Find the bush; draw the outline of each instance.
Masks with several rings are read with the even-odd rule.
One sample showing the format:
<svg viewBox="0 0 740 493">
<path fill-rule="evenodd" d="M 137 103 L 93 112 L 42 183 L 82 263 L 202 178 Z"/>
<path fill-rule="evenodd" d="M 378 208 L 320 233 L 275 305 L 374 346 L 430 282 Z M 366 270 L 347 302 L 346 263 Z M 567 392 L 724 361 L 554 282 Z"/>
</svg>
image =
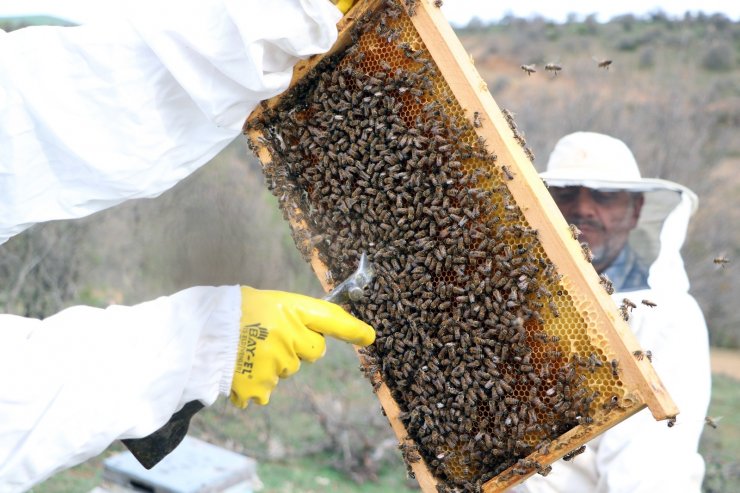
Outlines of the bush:
<svg viewBox="0 0 740 493">
<path fill-rule="evenodd" d="M 611 22 L 617 23 L 622 26 L 622 29 L 626 32 L 632 31 L 637 21 L 636 17 L 632 14 L 623 14 L 625 15 L 620 15 L 613 18 Z"/>
<path fill-rule="evenodd" d="M 704 69 L 715 72 L 731 70 L 734 66 L 735 62 L 735 54 L 731 45 L 723 42 L 711 46 L 705 53 L 701 60 L 701 65 Z"/>
<path fill-rule="evenodd" d="M 649 69 L 655 67 L 656 57 L 656 53 L 654 48 L 650 47 L 645 47 L 640 53 L 638 60 L 638 65 L 639 69 Z"/>
<path fill-rule="evenodd" d="M 627 36 L 622 38 L 617 42 L 616 47 L 619 51 L 623 51 L 628 52 L 634 51 L 642 45 L 643 41 L 640 37 L 636 36 Z"/>
</svg>

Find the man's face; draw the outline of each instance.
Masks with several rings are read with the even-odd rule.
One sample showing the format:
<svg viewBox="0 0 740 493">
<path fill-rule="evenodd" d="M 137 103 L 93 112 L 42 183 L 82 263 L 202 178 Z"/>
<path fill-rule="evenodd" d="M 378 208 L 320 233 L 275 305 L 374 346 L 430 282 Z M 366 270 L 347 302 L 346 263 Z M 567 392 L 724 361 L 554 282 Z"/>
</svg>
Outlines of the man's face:
<svg viewBox="0 0 740 493">
<path fill-rule="evenodd" d="M 642 195 L 621 191 L 603 191 L 582 187 L 551 187 L 550 191 L 556 203 L 568 222 L 577 226 L 582 232 L 580 240 L 588 243 L 594 257 L 592 262 L 597 272 L 601 273 L 614 261 L 626 243 L 630 232 L 636 225 L 644 199 Z"/>
</svg>

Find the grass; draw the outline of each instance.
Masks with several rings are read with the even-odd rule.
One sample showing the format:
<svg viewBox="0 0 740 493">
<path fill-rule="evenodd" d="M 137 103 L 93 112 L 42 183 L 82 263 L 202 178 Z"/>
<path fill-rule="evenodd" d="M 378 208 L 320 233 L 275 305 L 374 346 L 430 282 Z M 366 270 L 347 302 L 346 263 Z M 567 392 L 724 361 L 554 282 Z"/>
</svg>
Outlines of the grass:
<svg viewBox="0 0 740 493">
<path fill-rule="evenodd" d="M 381 470 L 377 481 L 373 482 L 357 483 L 343 474 L 339 473 L 329 465 L 331 458 L 326 456 L 314 456 L 300 459 L 289 464 L 264 464 L 259 467 L 259 475 L 264 484 L 263 493 L 323 493 L 328 492 L 355 493 L 408 492 L 416 490 L 415 481 L 406 479 L 405 466 L 399 461 Z"/>
<path fill-rule="evenodd" d="M 103 454 L 75 467 L 56 474 L 49 479 L 30 490 L 31 493 L 86 493 L 101 484 L 103 465 L 103 460 L 109 456 L 124 450 L 123 446 L 118 442 L 107 449 Z"/>
<path fill-rule="evenodd" d="M 392 436 L 380 413 L 376 397 L 369 391 L 369 384 L 358 374 L 354 353 L 339 343 L 330 343 L 328 355 L 319 364 L 307 366 L 293 378 L 282 382 L 268 407 L 253 407 L 243 411 L 235 409 L 223 400 L 196 416 L 190 428 L 194 436 L 256 458 L 258 462 L 258 474 L 264 485 L 263 493 L 359 492 L 369 493 L 414 491 L 415 481 L 407 479 L 405 466 L 397 449 L 388 450 L 375 480 L 359 482 L 332 466 L 341 454 L 327 441 L 325 430 L 317 423 L 316 413 L 305 403 L 306 389 L 310 388 L 320 396 L 323 403 L 359 437 L 377 441 Z M 713 394 L 709 414 L 715 417 L 722 416 L 717 430 L 707 427 L 701 441 L 700 450 L 707 463 L 707 474 L 704 486 L 705 493 L 740 491 L 740 413 L 740 386 L 738 381 L 728 377 L 716 375 L 713 380 Z M 33 493 L 86 493 L 100 483 L 104 458 L 125 449 L 119 444 L 114 444 L 104 454 L 81 465 L 60 473 L 33 489 Z M 324 443 L 328 447 L 315 447 Z"/>
<path fill-rule="evenodd" d="M 718 375 L 714 375 L 713 380 L 712 398 L 709 410 L 709 415 L 715 418 L 721 417 L 717 429 L 706 427 L 700 443 L 700 450 L 706 461 L 707 471 L 704 483 L 704 492 L 709 493 L 740 491 L 740 413 L 740 382 L 729 377 Z"/>
</svg>

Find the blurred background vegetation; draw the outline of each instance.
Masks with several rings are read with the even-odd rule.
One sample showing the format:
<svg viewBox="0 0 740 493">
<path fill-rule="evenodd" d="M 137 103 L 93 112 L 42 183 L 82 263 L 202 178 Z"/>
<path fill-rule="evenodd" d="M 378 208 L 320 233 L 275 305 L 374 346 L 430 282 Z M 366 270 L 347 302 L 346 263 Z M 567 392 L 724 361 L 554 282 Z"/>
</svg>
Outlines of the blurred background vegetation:
<svg viewBox="0 0 740 493">
<path fill-rule="evenodd" d="M 475 21 L 457 32 L 500 107 L 512 111 L 536 156 L 535 165 L 541 171 L 551 147 L 560 136 L 579 129 L 603 132 L 624 140 L 634 151 L 644 176 L 665 178 L 688 185 L 700 196 L 700 208 L 693 220 L 683 252 L 694 295 L 704 310 L 713 346 L 734 349 L 740 348 L 740 312 L 736 308 L 740 268 L 739 254 L 740 138 L 740 24 L 720 15 L 690 15 L 674 20 L 658 12 L 643 19 L 626 15 L 598 24 L 593 16 L 557 24 L 541 19 L 508 17 L 489 25 Z M 322 291 L 309 266 L 298 255 L 272 196 L 266 191 L 259 164 L 241 138 L 192 176 L 158 198 L 132 202 L 82 220 L 40 225 L 9 241 L 0 252 L 0 308 L 5 312 L 42 318 L 73 304 L 136 303 L 195 285 L 243 284 L 319 295 Z M 283 492 L 335 491 L 402 491 L 416 487 L 407 477 L 396 443 L 370 387 L 357 369 L 357 358 L 347 346 L 331 343 L 325 359 L 281 383 L 268 409 L 253 406 L 243 413 L 221 401 L 194 419 L 193 435 L 257 458 L 266 491 Z M 740 408 L 740 385 L 731 377 L 715 376 L 711 415 L 724 417 L 717 430 L 707 428 L 701 447 L 707 463 L 706 492 L 740 491 L 740 418 L 732 413 Z M 33 490 L 40 492 L 84 492 L 98 484 L 102 458 L 123 448 L 115 444 L 102 457 L 60 474 Z M 5 30 L 54 22 L 44 17 L 0 23 Z M 544 64 L 554 62 L 564 67 L 557 77 L 544 72 Z M 711 262 L 716 255 L 725 255 L 733 261 L 722 269 Z M 536 64 L 537 72 L 528 77 L 519 67 L 523 64 Z M 608 71 L 596 65 L 601 59 L 614 60 Z"/>
</svg>

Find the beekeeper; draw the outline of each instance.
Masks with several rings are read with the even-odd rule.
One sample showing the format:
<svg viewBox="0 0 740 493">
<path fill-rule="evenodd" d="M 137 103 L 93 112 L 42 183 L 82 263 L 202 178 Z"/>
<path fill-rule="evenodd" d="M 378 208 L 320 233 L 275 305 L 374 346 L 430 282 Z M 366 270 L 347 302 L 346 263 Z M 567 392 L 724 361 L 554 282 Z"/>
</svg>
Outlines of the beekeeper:
<svg viewBox="0 0 740 493">
<path fill-rule="evenodd" d="M 707 328 L 700 308 L 688 291 L 689 284 L 680 253 L 690 216 L 697 207 L 697 196 L 686 187 L 666 180 L 642 178 L 634 155 L 622 141 L 599 133 L 577 132 L 559 139 L 551 154 L 545 172 L 541 174 L 566 220 L 581 230 L 581 241 L 587 241 L 594 255 L 593 264 L 597 271 L 608 275 L 616 290 L 613 297 L 618 306 L 625 297 L 637 304 L 628 321 L 643 348 L 652 352 L 652 362 L 659 376 L 680 410 L 675 426 L 668 428 L 665 421 L 656 422 L 647 408 L 588 443 L 585 452 L 569 462 L 557 461 L 548 477 L 533 476 L 517 490 L 533 493 L 577 493 L 700 492 L 705 466 L 697 450 L 710 398 L 710 372 Z M 642 304 L 642 300 L 655 303 L 655 308 Z"/>
<path fill-rule="evenodd" d="M 186 4 L 162 0 L 129 4 L 129 14 L 102 24 L 73 27 L 34 27 L 0 34 L 0 243 L 39 222 L 83 217 L 127 200 L 159 195 L 202 166 L 239 135 L 244 121 L 256 104 L 287 89 L 296 61 L 330 49 L 337 36 L 336 24 L 343 13 L 327 0 L 206 0 Z M 364 346 L 375 340 L 372 328 L 331 303 L 295 294 L 238 286 L 195 287 L 136 306 L 73 307 L 42 320 L 0 314 L 0 492 L 24 491 L 63 468 L 73 466 L 103 451 L 115 439 L 145 437 L 156 430 L 189 401 L 211 405 L 220 394 L 229 395 L 233 404 L 244 409 L 251 400 L 266 405 L 278 379 L 297 372 L 301 360 L 314 361 L 326 352 L 323 334 Z M 345 12 L 351 2 L 340 1 Z"/>
</svg>

